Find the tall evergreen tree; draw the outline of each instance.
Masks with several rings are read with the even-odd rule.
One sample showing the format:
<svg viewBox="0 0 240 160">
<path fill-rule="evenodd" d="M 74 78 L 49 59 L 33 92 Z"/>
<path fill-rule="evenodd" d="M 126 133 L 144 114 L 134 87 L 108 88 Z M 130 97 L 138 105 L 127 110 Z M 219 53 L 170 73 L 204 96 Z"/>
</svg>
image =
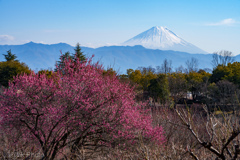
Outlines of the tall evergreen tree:
<svg viewBox="0 0 240 160">
<path fill-rule="evenodd" d="M 5 56 L 6 61 L 2 62 L 0 62 L 0 86 L 3 86 L 8 87 L 8 82 L 12 80 L 14 76 L 24 73 L 30 73 L 30 69 L 28 67 L 25 63 L 21 63 L 17 60 L 15 59 L 17 58 L 16 55 L 11 53 L 11 50 L 9 50 L 6 55 L 2 54 Z"/>
<path fill-rule="evenodd" d="M 69 52 L 69 51 L 62 55 L 61 54 L 60 61 L 57 61 L 57 66 L 58 66 L 55 70 L 55 71 L 60 69 L 61 71 L 64 67 L 64 64 L 62 63 L 66 60 L 64 59 L 70 59 L 74 61 L 75 63 L 77 59 L 82 62 L 86 61 L 86 57 L 85 56 L 81 50 L 80 44 L 78 42 L 77 44 L 74 50 L 75 50 L 75 54 Z"/>
<path fill-rule="evenodd" d="M 73 60 L 76 60 L 75 57 L 79 59 L 79 60 L 83 62 L 84 61 L 86 60 L 85 54 L 84 56 L 83 53 L 81 50 L 80 44 L 78 42 L 77 44 L 74 50 L 75 50 L 75 54 L 73 58 L 75 59 Z"/>
<path fill-rule="evenodd" d="M 72 59 L 71 54 L 69 51 L 67 52 L 65 52 L 65 53 L 61 55 L 60 60 L 61 61 L 57 61 L 58 70 L 59 69 L 63 69 L 64 67 L 64 66 L 63 62 L 67 59 Z M 55 71 L 57 70 L 56 68 Z"/>
<path fill-rule="evenodd" d="M 3 54 L 5 57 L 6 61 L 13 61 L 11 60 L 17 61 L 16 58 L 18 57 L 14 54 L 12 54 L 11 49 L 7 51 L 7 54 Z"/>
</svg>

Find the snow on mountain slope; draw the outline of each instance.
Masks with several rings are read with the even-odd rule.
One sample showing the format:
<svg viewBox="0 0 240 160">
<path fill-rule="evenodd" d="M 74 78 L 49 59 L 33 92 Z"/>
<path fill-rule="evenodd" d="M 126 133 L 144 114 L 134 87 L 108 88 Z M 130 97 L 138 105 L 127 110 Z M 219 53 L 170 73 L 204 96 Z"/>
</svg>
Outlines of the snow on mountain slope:
<svg viewBox="0 0 240 160">
<path fill-rule="evenodd" d="M 146 48 L 151 49 L 170 50 L 185 52 L 192 53 L 207 53 L 199 48 L 184 40 L 177 35 L 166 27 L 156 26 L 157 27 L 152 27 L 152 28 L 144 32 L 143 32 L 136 36 L 128 40 L 121 45 L 128 46 L 130 46 L 141 45 Z"/>
</svg>

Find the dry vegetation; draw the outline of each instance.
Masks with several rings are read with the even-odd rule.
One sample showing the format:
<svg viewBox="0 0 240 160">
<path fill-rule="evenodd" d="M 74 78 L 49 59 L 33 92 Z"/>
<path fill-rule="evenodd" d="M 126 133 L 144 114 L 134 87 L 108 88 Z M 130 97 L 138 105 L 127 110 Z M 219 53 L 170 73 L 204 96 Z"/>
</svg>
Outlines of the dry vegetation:
<svg viewBox="0 0 240 160">
<path fill-rule="evenodd" d="M 202 110 L 197 106 L 192 105 L 191 107 L 187 108 L 182 106 L 178 106 L 174 109 L 162 106 L 163 107 L 152 108 L 152 115 L 155 125 L 160 125 L 164 128 L 166 140 L 164 146 L 159 146 L 152 143 L 144 141 L 139 134 L 139 141 L 138 145 L 121 148 L 116 147 L 103 150 L 93 151 L 87 150 L 83 148 L 78 148 L 79 151 L 74 159 L 100 159 L 98 160 L 107 159 L 158 159 L 169 160 L 182 159 L 186 160 L 191 159 L 207 160 L 216 159 L 237 159 L 239 152 L 240 154 L 239 145 L 239 135 L 240 131 L 239 124 L 239 116 L 238 112 L 230 113 L 220 113 L 216 117 L 214 113 L 209 113 L 204 105 Z M 42 153 L 38 145 L 28 143 L 28 140 L 17 141 L 16 137 L 12 137 L 1 132 L 1 145 L 0 149 L 1 153 L 1 159 L 41 159 Z M 58 155 L 57 159 L 73 159 L 70 150 L 66 149 Z M 12 145 L 12 140 L 16 139 L 16 145 Z"/>
</svg>

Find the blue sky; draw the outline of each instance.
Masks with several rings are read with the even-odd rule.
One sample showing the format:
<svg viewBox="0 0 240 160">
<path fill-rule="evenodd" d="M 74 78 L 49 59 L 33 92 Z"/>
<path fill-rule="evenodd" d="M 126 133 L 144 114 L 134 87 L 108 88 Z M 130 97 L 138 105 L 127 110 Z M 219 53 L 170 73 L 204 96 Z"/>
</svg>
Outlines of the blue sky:
<svg viewBox="0 0 240 160">
<path fill-rule="evenodd" d="M 240 54 L 240 0 L 145 0 L 0 0 L 0 44 L 22 44 L 31 41 L 39 43 L 53 44 L 63 42 L 74 45 L 78 42 L 83 46 L 90 46 L 95 47 L 105 45 L 113 45 L 121 43 L 154 26 L 165 26 L 184 39 L 189 42 L 210 53 L 224 49 L 231 51 L 235 54 Z"/>
</svg>

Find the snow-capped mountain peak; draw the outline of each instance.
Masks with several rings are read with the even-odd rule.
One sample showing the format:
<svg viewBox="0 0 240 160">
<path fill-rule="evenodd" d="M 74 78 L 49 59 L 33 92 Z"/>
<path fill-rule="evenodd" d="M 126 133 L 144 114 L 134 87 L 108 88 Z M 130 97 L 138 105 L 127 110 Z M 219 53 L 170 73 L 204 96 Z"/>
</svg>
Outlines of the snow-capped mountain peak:
<svg viewBox="0 0 240 160">
<path fill-rule="evenodd" d="M 159 26 L 155 26 L 146 31 L 145 31 L 134 37 L 130 39 L 123 43 L 123 45 L 128 46 L 141 45 L 146 48 L 152 49 L 169 50 L 179 51 L 191 53 L 206 53 L 206 52 L 200 49 L 184 40 L 176 34 L 167 28 L 165 27 Z"/>
</svg>

